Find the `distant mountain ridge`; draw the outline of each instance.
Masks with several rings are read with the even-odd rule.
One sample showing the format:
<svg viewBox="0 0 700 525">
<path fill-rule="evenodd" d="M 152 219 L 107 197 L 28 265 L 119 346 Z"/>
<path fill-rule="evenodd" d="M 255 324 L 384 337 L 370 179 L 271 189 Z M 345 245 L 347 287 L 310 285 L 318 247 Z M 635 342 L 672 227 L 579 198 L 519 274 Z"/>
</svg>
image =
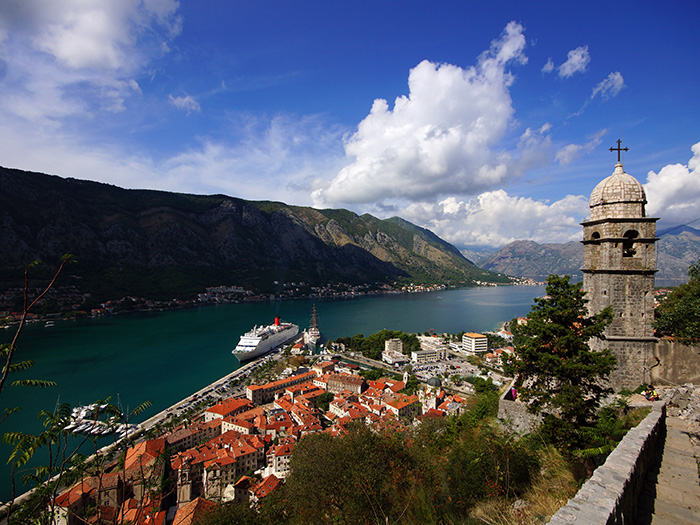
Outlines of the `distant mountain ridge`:
<svg viewBox="0 0 700 525">
<path fill-rule="evenodd" d="M 19 284 L 22 268 L 35 258 L 54 263 L 65 253 L 73 253 L 79 262 L 67 270 L 77 276 L 81 289 L 98 297 L 112 298 L 130 294 L 155 298 L 190 297 L 210 285 L 233 284 L 271 292 L 283 283 L 303 281 L 313 284 L 391 282 L 400 279 L 471 286 L 476 281 L 504 281 L 502 277 L 479 268 L 463 257 L 455 247 L 426 230 L 399 218 L 381 220 L 367 214 L 361 216 L 346 210 L 321 210 L 266 201 L 254 202 L 222 195 L 203 196 L 148 190 L 129 190 L 106 184 L 4 168 L 0 168 L 0 289 Z"/>
<path fill-rule="evenodd" d="M 578 242 L 540 244 L 536 242 L 527 240 L 522 240 L 507 244 L 492 254 L 477 262 L 480 267 L 518 277 L 526 277 L 543 280 L 550 274 L 568 274 L 581 279 L 582 275 L 580 269 L 583 262 L 583 254 L 582 245 Z"/>
<path fill-rule="evenodd" d="M 482 268 L 519 277 L 528 277 L 544 281 L 548 274 L 569 275 L 582 280 L 583 245 L 579 242 L 540 244 L 533 241 L 515 241 L 504 246 L 493 253 L 475 261 Z M 687 271 L 689 266 L 700 259 L 700 230 L 685 226 L 659 232 L 657 244 L 656 281 L 663 284 L 678 284 L 687 280 Z"/>
</svg>

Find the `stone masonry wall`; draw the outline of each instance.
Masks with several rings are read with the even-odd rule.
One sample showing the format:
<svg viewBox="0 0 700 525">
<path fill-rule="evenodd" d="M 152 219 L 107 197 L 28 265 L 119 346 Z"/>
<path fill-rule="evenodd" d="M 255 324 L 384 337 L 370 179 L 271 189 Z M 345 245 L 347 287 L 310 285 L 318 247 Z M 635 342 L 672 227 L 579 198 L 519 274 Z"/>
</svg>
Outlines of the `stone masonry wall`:
<svg viewBox="0 0 700 525">
<path fill-rule="evenodd" d="M 562 525 L 574 523 L 581 525 L 613 525 L 633 522 L 639 495 L 643 487 L 645 477 L 656 456 L 664 445 L 666 409 L 664 404 L 653 405 L 650 414 L 636 427 L 628 432 L 603 465 L 599 467 L 574 497 L 551 518 L 548 525 Z"/>
<path fill-rule="evenodd" d="M 625 389 L 634 390 L 641 385 L 650 382 L 650 369 L 655 362 L 653 355 L 655 342 L 651 341 L 632 341 L 607 339 L 608 340 L 595 340 L 591 345 L 592 351 L 608 348 L 617 359 L 617 366 L 610 375 L 609 382 L 616 392 Z"/>
<path fill-rule="evenodd" d="M 605 336 L 621 336 L 631 338 L 640 338 L 653 337 L 654 305 L 654 277 L 636 274 L 628 275 L 601 273 L 592 276 L 586 276 L 585 287 L 586 297 L 589 301 L 589 310 L 595 314 L 608 306 L 612 306 L 614 314 L 613 322 L 606 329 Z"/>
<path fill-rule="evenodd" d="M 650 366 L 650 378 L 649 382 L 655 385 L 680 385 L 688 383 L 700 384 L 700 346 L 690 347 L 668 338 L 661 338 L 655 346 Z"/>
<path fill-rule="evenodd" d="M 500 396 L 499 403 L 498 418 L 510 431 L 523 434 L 531 432 L 537 428 L 543 419 L 539 416 L 528 412 L 526 404 L 518 400 L 513 400 L 510 392 L 514 382 L 513 381 L 507 390 Z"/>
</svg>

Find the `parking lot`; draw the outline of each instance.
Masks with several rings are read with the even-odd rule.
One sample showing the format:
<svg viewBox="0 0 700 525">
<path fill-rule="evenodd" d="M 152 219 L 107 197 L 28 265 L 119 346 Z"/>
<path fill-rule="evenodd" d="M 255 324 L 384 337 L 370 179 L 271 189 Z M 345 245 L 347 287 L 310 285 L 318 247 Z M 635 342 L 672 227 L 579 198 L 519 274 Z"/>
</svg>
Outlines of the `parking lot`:
<svg viewBox="0 0 700 525">
<path fill-rule="evenodd" d="M 457 375 L 461 376 L 465 378 L 472 375 L 483 377 L 484 379 L 491 378 L 496 385 L 502 385 L 506 380 L 505 376 L 493 371 L 483 372 L 476 366 L 470 363 L 464 358 L 452 354 L 447 360 L 429 363 L 417 364 L 413 366 L 412 372 L 419 380 L 424 381 L 436 376 L 440 378 L 444 382 L 446 373 L 448 378 Z"/>
</svg>

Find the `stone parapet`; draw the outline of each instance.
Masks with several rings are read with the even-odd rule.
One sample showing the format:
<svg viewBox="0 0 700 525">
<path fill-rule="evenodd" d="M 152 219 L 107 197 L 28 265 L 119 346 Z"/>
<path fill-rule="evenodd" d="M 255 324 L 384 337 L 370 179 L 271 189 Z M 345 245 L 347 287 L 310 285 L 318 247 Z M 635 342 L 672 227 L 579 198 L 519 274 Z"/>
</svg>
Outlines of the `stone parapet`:
<svg viewBox="0 0 700 525">
<path fill-rule="evenodd" d="M 602 466 L 596 469 L 592 477 L 586 482 L 575 496 L 551 518 L 548 525 L 562 525 L 574 523 L 581 525 L 607 525 L 633 523 L 639 497 L 647 473 L 663 446 L 666 429 L 666 405 L 659 404 L 653 406 L 650 414 L 636 427 L 628 432 Z"/>
<path fill-rule="evenodd" d="M 521 434 L 529 433 L 535 430 L 540 424 L 542 420 L 541 416 L 528 412 L 528 405 L 514 398 L 512 394 L 515 380 L 513 380 L 509 386 L 500 397 L 499 404 L 498 419 L 502 421 L 503 425 L 511 431 Z"/>
</svg>

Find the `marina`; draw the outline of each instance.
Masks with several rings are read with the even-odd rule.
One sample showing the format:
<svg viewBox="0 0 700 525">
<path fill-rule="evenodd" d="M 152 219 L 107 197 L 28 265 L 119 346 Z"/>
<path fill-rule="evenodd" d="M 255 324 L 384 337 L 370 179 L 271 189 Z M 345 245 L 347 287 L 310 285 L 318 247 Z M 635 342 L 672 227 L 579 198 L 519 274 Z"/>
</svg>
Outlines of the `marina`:
<svg viewBox="0 0 700 525">
<path fill-rule="evenodd" d="M 100 404 L 94 403 L 89 405 L 73 407 L 70 422 L 65 428 L 75 434 L 89 434 L 97 436 L 102 435 L 116 434 L 117 438 L 122 438 L 132 434 L 139 430 L 139 425 L 133 424 L 123 423 L 117 415 L 113 415 L 104 420 L 99 419 L 100 415 L 108 413 L 103 411 L 109 407 L 107 403 Z"/>
</svg>

